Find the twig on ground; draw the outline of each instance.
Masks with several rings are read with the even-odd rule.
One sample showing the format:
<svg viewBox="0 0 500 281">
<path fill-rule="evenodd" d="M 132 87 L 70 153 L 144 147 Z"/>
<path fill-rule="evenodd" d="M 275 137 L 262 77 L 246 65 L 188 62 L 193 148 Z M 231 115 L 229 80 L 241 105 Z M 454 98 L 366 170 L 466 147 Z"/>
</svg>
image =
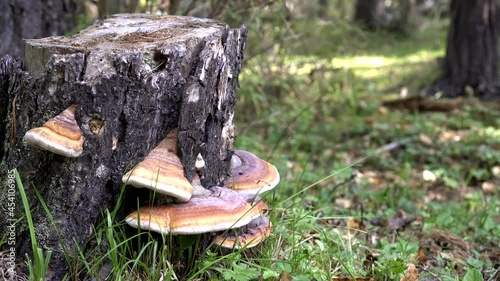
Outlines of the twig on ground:
<svg viewBox="0 0 500 281">
<path fill-rule="evenodd" d="M 381 154 L 385 152 L 389 152 L 398 148 L 401 146 L 406 144 L 414 140 L 414 138 L 413 137 L 409 137 L 398 141 L 394 141 L 390 143 L 380 147 L 376 149 L 372 155 L 377 154 Z"/>
</svg>

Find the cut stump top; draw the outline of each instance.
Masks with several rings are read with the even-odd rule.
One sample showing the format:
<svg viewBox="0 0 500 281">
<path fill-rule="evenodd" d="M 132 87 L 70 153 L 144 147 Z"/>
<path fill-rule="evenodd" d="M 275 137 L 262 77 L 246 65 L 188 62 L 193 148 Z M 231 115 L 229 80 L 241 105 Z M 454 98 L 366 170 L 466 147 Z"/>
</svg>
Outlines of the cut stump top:
<svg viewBox="0 0 500 281">
<path fill-rule="evenodd" d="M 197 41 L 215 34 L 229 30 L 227 24 L 216 20 L 177 16 L 164 16 L 145 14 L 116 14 L 103 21 L 99 21 L 89 27 L 70 37 L 60 36 L 26 40 L 26 66 L 28 71 L 32 73 L 40 73 L 53 54 L 88 53 L 94 51 L 100 51 L 139 52 L 146 53 L 159 50 L 163 48 L 191 41 Z"/>
</svg>

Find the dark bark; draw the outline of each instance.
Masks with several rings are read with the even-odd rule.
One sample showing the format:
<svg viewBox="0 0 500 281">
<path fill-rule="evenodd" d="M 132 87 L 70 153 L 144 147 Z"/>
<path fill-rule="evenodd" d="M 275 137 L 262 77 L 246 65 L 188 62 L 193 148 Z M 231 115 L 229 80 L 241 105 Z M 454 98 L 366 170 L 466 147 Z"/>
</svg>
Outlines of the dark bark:
<svg viewBox="0 0 500 281">
<path fill-rule="evenodd" d="M 68 269 L 59 240 L 74 254 L 76 244 L 82 246 L 91 236 L 91 227 L 100 221 L 104 208 L 113 208 L 121 183 L 122 175 L 141 160 L 171 129 L 178 127 L 178 145 L 186 176 L 191 180 L 194 170 L 194 160 L 200 152 L 205 158 L 205 168 L 201 171 L 203 186 L 208 187 L 221 184 L 225 178 L 232 153 L 233 133 L 232 117 L 234 113 L 235 97 L 246 35 L 246 28 L 230 29 L 222 22 L 184 17 L 162 17 L 147 15 L 129 15 L 130 27 L 121 18 L 113 17 L 105 21 L 116 26 L 103 28 L 103 24 L 96 25 L 70 38 L 46 38 L 38 40 L 29 40 L 27 68 L 30 72 L 22 72 L 16 61 L 9 60 L 7 71 L 0 72 L 1 97 L 7 96 L 9 102 L 1 104 L 1 117 L 8 122 L 1 134 L 4 154 L 1 160 L 0 182 L 5 183 L 5 171 L 15 168 L 19 169 L 33 211 L 37 238 L 43 249 L 54 251 L 51 266 L 53 280 L 60 280 Z M 73 103 L 78 104 L 76 118 L 85 139 L 83 154 L 77 158 L 67 158 L 24 145 L 22 139 L 27 130 L 38 127 Z M 24 253 L 31 252 L 26 226 L 18 228 L 18 257 L 24 257 Z M 54 230 L 34 194 L 33 187 L 38 189 L 54 217 L 61 236 Z M 129 187 L 123 208 L 125 214 L 136 207 L 137 190 Z M 89 129 L 89 123 L 97 119 L 104 125 L 97 133 Z M 13 125 L 16 129 L 12 144 L 8 142 Z M 16 112 L 10 106 L 15 98 Z M 22 210 L 18 207 L 16 215 L 20 218 Z M 0 229 L 4 231 L 3 222 L 0 218 Z M 0 195 L 0 204 L 6 197 Z M 118 141 L 113 149 L 113 139 Z M 18 86 L 5 88 L 13 83 Z M 120 21 L 125 27 L 118 28 Z"/>
<path fill-rule="evenodd" d="M 359 23 L 363 25 L 369 29 L 376 29 L 382 26 L 384 22 L 383 18 L 384 16 L 384 0 L 357 0 L 355 8 L 354 20 Z"/>
<path fill-rule="evenodd" d="M 50 36 L 61 35 L 70 30 L 74 25 L 74 13 L 77 8 L 76 4 L 71 0 L 53 1 L 25 0 L 17 0 L 13 1 L 7 0 L 1 0 L 0 19 L 0 26 L 2 31 L 0 33 L 0 57 L 6 54 L 16 57 L 24 58 L 24 44 L 23 39 L 40 38 Z"/>
<path fill-rule="evenodd" d="M 441 92 L 444 97 L 455 97 L 470 94 L 472 88 L 476 96 L 486 99 L 499 99 L 499 89 L 497 71 L 497 63 L 496 6 L 496 0 L 481 0 L 467 1 L 453 0 L 451 3 L 451 21 L 448 33 L 446 56 L 443 65 L 443 76 L 429 88 L 429 94 L 433 94 Z"/>
</svg>

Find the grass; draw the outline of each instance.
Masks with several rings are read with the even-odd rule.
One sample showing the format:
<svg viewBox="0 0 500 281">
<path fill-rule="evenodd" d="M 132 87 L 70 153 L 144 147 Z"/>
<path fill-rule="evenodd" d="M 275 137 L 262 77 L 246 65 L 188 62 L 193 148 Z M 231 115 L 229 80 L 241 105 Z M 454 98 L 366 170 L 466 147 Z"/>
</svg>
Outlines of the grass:
<svg viewBox="0 0 500 281">
<path fill-rule="evenodd" d="M 17 170 L 14 170 L 15 180 L 19 190 L 24 208 L 29 231 L 30 235 L 33 257 L 33 261 L 27 254 L 27 264 L 30 278 L 34 280 L 44 280 L 45 276 L 46 276 L 51 256 L 51 251 L 45 252 L 38 246 L 33 222 L 29 205 L 26 195 L 24 191 L 24 188 Z"/>
<path fill-rule="evenodd" d="M 274 226 L 272 235 L 260 247 L 230 252 L 211 247 L 200 253 L 195 252 L 200 237 L 183 238 L 168 236 L 159 236 L 140 230 L 130 235 L 122 222 L 115 221 L 116 210 L 106 212 L 104 221 L 96 228 L 91 250 L 69 258 L 73 269 L 71 279 L 109 276 L 114 280 L 325 280 L 343 277 L 382 280 L 400 280 L 410 263 L 416 264 L 421 278 L 444 280 L 493 280 L 498 277 L 498 234 L 500 230 L 499 170 L 500 156 L 500 113 L 488 108 L 471 98 L 463 109 L 449 113 L 410 113 L 383 107 L 381 101 L 398 97 L 404 90 L 413 95 L 439 75 L 438 60 L 444 53 L 446 22 L 430 21 L 409 38 L 382 32 L 370 35 L 350 25 L 296 20 L 288 31 L 302 36 L 274 55 L 263 53 L 247 61 L 241 76 L 235 119 L 238 131 L 235 148 L 251 151 L 276 165 L 283 181 L 266 198 L 271 207 L 270 216 Z M 395 149 L 379 151 L 386 144 L 395 144 Z M 248 39 L 250 48 L 258 39 L 258 34 Z M 39 253 L 35 240 L 32 251 Z M 44 265 L 43 253 L 38 263 Z"/>
<path fill-rule="evenodd" d="M 444 56 L 446 21 L 429 22 L 411 37 L 400 37 L 385 33 L 365 34 L 348 25 L 341 36 L 333 25 L 311 30 L 312 23 L 305 21 L 303 27 L 314 34 L 304 42 L 315 42 L 286 52 L 286 56 L 267 58 L 263 54 L 260 62 L 248 63 L 241 76 L 241 88 L 235 116 L 238 130 L 235 147 L 252 151 L 276 164 L 284 179 L 275 194 L 280 199 L 274 207 L 287 210 L 275 218 L 274 225 L 295 222 L 282 228 L 277 225 L 274 236 L 262 247 L 295 248 L 294 257 L 304 256 L 307 264 L 295 263 L 291 270 L 293 278 L 325 280 L 334 276 L 373 277 L 377 280 L 399 280 L 410 262 L 416 264 L 422 278 L 437 278 L 441 280 L 460 280 L 464 274 L 477 269 L 484 275 L 485 280 L 498 278 L 498 260 L 493 257 L 499 253 L 495 233 L 499 233 L 500 210 L 498 170 L 500 161 L 499 144 L 499 113 L 471 99 L 469 105 L 453 113 L 409 113 L 382 107 L 380 102 L 397 97 L 404 91 L 413 96 L 439 76 L 439 59 Z M 408 142 L 391 151 L 372 154 L 379 148 L 389 143 L 397 143 L 404 140 Z M 364 161 L 352 166 L 344 173 L 334 173 L 364 156 L 370 156 Z M 308 187 L 300 196 L 289 197 L 301 191 Z M 356 175 L 354 180 L 348 180 L 352 172 Z M 344 41 L 346 32 L 353 36 Z M 432 180 L 423 176 L 433 174 Z M 280 258 L 290 260 L 294 258 L 286 256 Z"/>
</svg>

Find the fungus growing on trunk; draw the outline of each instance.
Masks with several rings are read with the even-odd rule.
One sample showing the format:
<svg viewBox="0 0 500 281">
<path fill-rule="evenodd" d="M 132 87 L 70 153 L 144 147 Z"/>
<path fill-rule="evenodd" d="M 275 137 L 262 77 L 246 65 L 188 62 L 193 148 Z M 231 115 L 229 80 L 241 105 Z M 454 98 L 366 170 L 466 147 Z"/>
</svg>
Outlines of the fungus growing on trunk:
<svg viewBox="0 0 500 281">
<path fill-rule="evenodd" d="M 84 139 L 75 118 L 76 105 L 73 104 L 62 112 L 62 113 L 50 119 L 40 127 L 31 129 L 25 134 L 24 139 L 27 143 L 37 148 L 53 152 L 53 153 L 67 157 L 74 158 L 80 156 L 83 151 L 83 145 Z"/>
<path fill-rule="evenodd" d="M 182 235 L 187 235 L 227 231 L 217 236 L 213 243 L 228 248 L 254 247 L 269 236 L 271 232 L 271 224 L 268 218 L 264 215 L 268 208 L 267 204 L 259 198 L 258 194 L 272 189 L 279 183 L 279 175 L 277 169 L 269 163 L 246 151 L 236 151 L 231 161 L 231 177 L 225 183 L 225 187 L 214 186 L 208 189 L 202 187 L 198 173 L 203 167 L 201 154 L 198 155 L 196 171 L 193 180 L 190 184 L 183 173 L 183 168 L 179 158 L 176 153 L 176 145 L 177 130 L 172 130 L 163 141 L 148 154 L 143 161 L 123 176 L 123 181 L 137 187 L 145 187 L 155 190 L 159 193 L 169 195 L 179 199 L 180 203 L 172 203 L 154 206 L 144 206 L 127 216 L 126 221 L 130 226 L 163 234 Z M 186 193 L 181 198 L 178 193 Z"/>
<path fill-rule="evenodd" d="M 249 152 L 241 150 L 236 150 L 233 155 L 231 161 L 231 166 L 230 177 L 225 183 L 226 186 L 238 192 L 245 194 L 251 194 L 256 195 L 273 189 L 278 184 L 280 179 L 279 174 L 275 166 L 261 159 L 255 155 Z"/>
<path fill-rule="evenodd" d="M 132 227 L 153 231 L 164 234 L 198 234 L 218 231 L 241 227 L 248 224 L 251 220 L 261 215 L 261 210 L 253 207 L 241 197 L 238 193 L 223 187 L 213 187 L 210 189 L 212 194 L 208 196 L 194 196 L 187 203 L 171 204 L 148 207 L 143 207 L 127 216 L 126 221 Z"/>
<path fill-rule="evenodd" d="M 227 232 L 217 235 L 214 239 L 212 243 L 221 247 L 229 249 L 233 249 L 250 248 L 254 247 L 270 236 L 272 227 L 270 220 L 265 216 L 261 216 L 254 219 L 247 225 L 240 228 L 240 229 Z"/>
<path fill-rule="evenodd" d="M 122 181 L 137 188 L 147 188 L 155 191 L 159 193 L 171 196 L 182 202 L 186 202 L 191 198 L 193 191 L 193 187 L 184 175 L 183 167 L 179 158 L 176 153 L 176 144 L 177 130 L 175 129 L 170 131 L 164 139 L 146 156 L 144 160 L 136 165 L 132 170 L 128 172 L 122 177 Z"/>
</svg>

